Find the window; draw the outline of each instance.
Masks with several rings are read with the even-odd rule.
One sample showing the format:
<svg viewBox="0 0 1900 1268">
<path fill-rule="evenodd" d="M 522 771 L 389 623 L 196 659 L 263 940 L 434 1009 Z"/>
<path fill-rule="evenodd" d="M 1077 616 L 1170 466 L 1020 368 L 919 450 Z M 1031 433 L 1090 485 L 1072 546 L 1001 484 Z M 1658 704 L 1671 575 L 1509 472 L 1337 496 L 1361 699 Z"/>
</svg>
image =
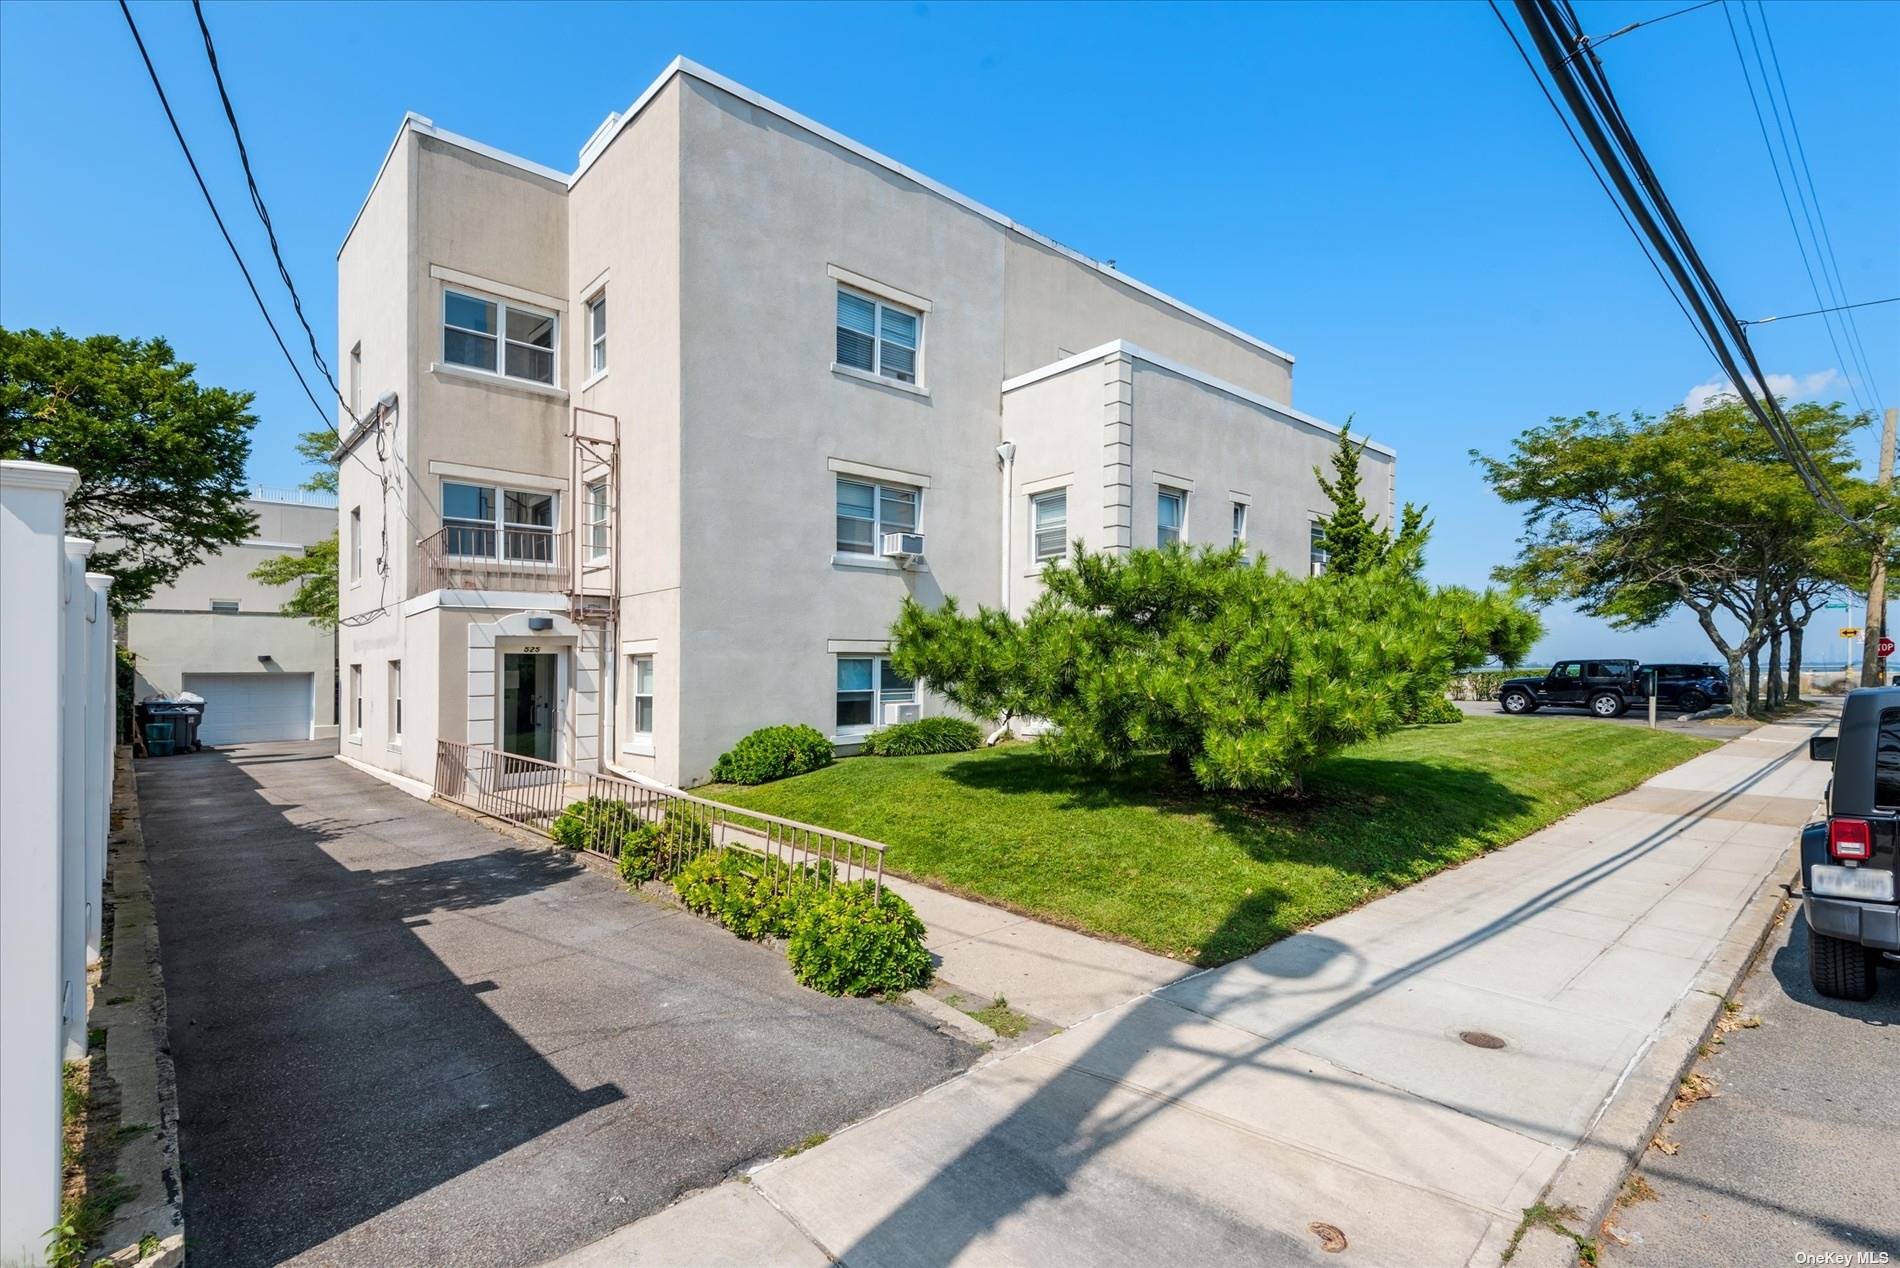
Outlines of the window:
<svg viewBox="0 0 1900 1268">
<path fill-rule="evenodd" d="M 1874 806 L 1883 809 L 1900 808 L 1900 710 L 1886 709 L 1881 711 L 1876 739 L 1874 785 Z"/>
<path fill-rule="evenodd" d="M 610 544 L 609 517 L 609 484 L 604 480 L 591 483 L 587 486 L 585 506 L 588 555 L 589 562 L 603 559 L 609 554 Z"/>
<path fill-rule="evenodd" d="M 448 289 L 443 290 L 444 362 L 550 385 L 554 383 L 556 315 L 515 303 L 484 299 Z"/>
<path fill-rule="evenodd" d="M 1309 534 L 1309 568 L 1311 576 L 1321 576 L 1326 570 L 1328 552 L 1324 543 L 1324 524 L 1316 520 L 1310 523 Z"/>
<path fill-rule="evenodd" d="M 632 656 L 631 696 L 632 700 L 632 731 L 637 736 L 650 738 L 654 729 L 654 658 L 651 654 Z"/>
<path fill-rule="evenodd" d="M 361 419 L 362 346 L 359 341 L 351 348 L 349 364 L 349 409 L 354 419 Z"/>
<path fill-rule="evenodd" d="M 352 582 L 360 581 L 363 575 L 362 532 L 362 512 L 360 506 L 351 509 L 349 520 L 350 532 L 350 578 Z"/>
<path fill-rule="evenodd" d="M 591 373 L 597 375 L 607 370 L 607 319 L 606 300 L 604 290 L 587 303 L 589 331 Z"/>
<path fill-rule="evenodd" d="M 351 664 L 349 673 L 351 696 L 350 731 L 353 738 L 360 740 L 364 711 L 362 689 L 362 668 L 360 664 Z"/>
<path fill-rule="evenodd" d="M 1033 557 L 1037 562 L 1064 557 L 1067 548 L 1066 531 L 1066 488 L 1031 495 L 1031 541 Z"/>
<path fill-rule="evenodd" d="M 1244 545 L 1247 539 L 1247 528 L 1248 504 L 1241 502 L 1233 502 L 1232 507 L 1232 545 Z"/>
<path fill-rule="evenodd" d="M 235 614 L 240 612 L 240 602 L 236 600 L 212 599 L 210 603 L 210 611 L 216 614 Z"/>
<path fill-rule="evenodd" d="M 468 558 L 500 558 L 508 562 L 555 563 L 555 495 L 547 492 L 502 489 L 444 481 L 442 503 L 446 554 Z"/>
<path fill-rule="evenodd" d="M 920 491 L 912 487 L 878 483 L 841 477 L 836 481 L 836 551 L 841 553 L 878 555 L 883 532 L 917 532 Z"/>
<path fill-rule="evenodd" d="M 916 383 L 921 314 L 840 287 L 837 293 L 836 360 L 838 365 L 912 384 Z"/>
<path fill-rule="evenodd" d="M 888 704 L 912 703 L 916 701 L 915 682 L 897 675 L 885 657 L 839 657 L 837 661 L 836 730 L 841 734 L 866 731 L 880 724 L 884 706 Z"/>
<path fill-rule="evenodd" d="M 1187 494 L 1182 490 L 1160 487 L 1157 496 L 1157 547 L 1165 547 L 1179 543 L 1183 535 Z"/>
<path fill-rule="evenodd" d="M 389 739 L 392 744 L 399 742 L 402 734 L 402 662 L 398 660 L 391 660 L 388 665 L 388 672 L 390 707 L 390 730 Z"/>
</svg>

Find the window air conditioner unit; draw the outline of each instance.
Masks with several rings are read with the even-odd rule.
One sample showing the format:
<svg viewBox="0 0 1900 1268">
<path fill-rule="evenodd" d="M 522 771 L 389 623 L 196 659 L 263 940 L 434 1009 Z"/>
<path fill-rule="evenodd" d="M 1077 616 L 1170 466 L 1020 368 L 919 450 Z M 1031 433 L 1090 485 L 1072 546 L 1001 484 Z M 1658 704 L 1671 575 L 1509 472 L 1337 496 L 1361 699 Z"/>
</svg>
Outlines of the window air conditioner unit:
<svg viewBox="0 0 1900 1268">
<path fill-rule="evenodd" d="M 918 533 L 890 532 L 882 534 L 880 553 L 885 557 L 891 558 L 902 564 L 907 564 L 922 557 L 924 549 L 924 536 Z"/>
<path fill-rule="evenodd" d="M 913 702 L 901 703 L 894 702 L 883 705 L 883 725 L 894 725 L 918 721 L 920 717 L 920 706 Z"/>
</svg>

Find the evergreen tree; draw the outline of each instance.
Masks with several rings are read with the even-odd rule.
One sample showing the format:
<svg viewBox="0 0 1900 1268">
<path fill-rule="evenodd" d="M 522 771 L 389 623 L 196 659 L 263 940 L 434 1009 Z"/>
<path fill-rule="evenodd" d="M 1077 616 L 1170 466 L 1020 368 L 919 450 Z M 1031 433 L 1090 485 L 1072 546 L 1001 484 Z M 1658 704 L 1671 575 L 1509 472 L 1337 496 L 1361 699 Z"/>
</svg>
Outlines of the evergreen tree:
<svg viewBox="0 0 1900 1268">
<path fill-rule="evenodd" d="M 1326 572 L 1352 575 L 1374 567 L 1396 553 L 1422 559 L 1422 549 L 1431 529 L 1423 509 L 1409 503 L 1403 508 L 1397 533 L 1379 526 L 1361 490 L 1360 458 L 1366 443 L 1350 439 L 1351 417 L 1340 433 L 1338 448 L 1331 459 L 1335 476 L 1329 481 L 1317 466 L 1314 474 L 1334 510 L 1322 524 L 1321 548 L 1326 552 Z"/>
</svg>

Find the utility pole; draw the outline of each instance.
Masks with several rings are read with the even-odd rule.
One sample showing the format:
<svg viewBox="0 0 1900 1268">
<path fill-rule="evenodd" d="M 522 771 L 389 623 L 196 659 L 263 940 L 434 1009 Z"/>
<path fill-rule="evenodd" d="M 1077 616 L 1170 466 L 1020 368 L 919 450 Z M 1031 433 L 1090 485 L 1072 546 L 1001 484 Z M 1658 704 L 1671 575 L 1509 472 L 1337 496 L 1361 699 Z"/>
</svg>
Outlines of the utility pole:
<svg viewBox="0 0 1900 1268">
<path fill-rule="evenodd" d="M 1860 681 L 1862 686 L 1878 686 L 1885 680 L 1885 659 L 1879 655 L 1879 646 L 1886 632 L 1886 563 L 1887 539 L 1884 532 L 1877 540 L 1871 567 L 1866 616 L 1864 624 L 1863 661 Z M 1878 472 L 1878 485 L 1883 491 L 1891 485 L 1894 470 L 1897 423 L 1900 423 L 1900 410 L 1889 408 L 1885 410 Z"/>
</svg>

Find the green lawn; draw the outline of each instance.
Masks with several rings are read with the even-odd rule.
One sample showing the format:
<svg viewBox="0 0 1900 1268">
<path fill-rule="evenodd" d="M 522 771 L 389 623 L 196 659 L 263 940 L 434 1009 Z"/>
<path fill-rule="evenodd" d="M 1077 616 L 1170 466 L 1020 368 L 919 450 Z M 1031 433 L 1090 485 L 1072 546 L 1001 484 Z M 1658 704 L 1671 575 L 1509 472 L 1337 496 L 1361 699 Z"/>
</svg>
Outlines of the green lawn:
<svg viewBox="0 0 1900 1268">
<path fill-rule="evenodd" d="M 1298 806 L 1213 798 L 1171 774 L 1158 757 L 1112 777 L 1059 767 L 1025 743 L 970 753 L 912 758 L 850 758 L 815 773 L 751 788 L 721 785 L 695 791 L 712 798 L 865 836 L 887 844 L 889 870 L 1198 963 L 1225 961 L 1529 833 L 1716 745 L 1699 737 L 1580 719 L 1467 719 L 1461 724 L 1413 728 L 1327 759 L 1309 782 L 1314 799 Z"/>
</svg>

